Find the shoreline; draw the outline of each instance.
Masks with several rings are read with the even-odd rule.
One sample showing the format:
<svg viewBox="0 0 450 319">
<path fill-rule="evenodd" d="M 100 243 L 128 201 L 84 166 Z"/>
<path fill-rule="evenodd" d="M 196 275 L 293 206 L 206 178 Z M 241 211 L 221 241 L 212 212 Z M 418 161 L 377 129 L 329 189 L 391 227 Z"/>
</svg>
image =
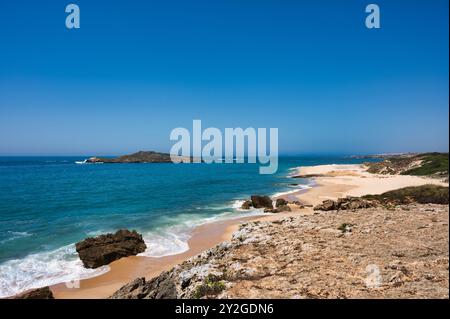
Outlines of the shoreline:
<svg viewBox="0 0 450 319">
<path fill-rule="evenodd" d="M 93 277 L 80 280 L 79 287 L 73 288 L 67 287 L 66 283 L 61 283 L 49 286 L 56 299 L 96 299 L 107 298 L 124 285 L 129 282 L 137 278 L 142 277 L 149 279 L 153 277 L 158 276 L 161 272 L 166 271 L 188 259 L 197 255 L 204 251 L 214 247 L 222 242 L 231 240 L 232 234 L 238 230 L 239 224 L 243 222 L 256 220 L 267 221 L 282 217 L 286 217 L 294 214 L 298 216 L 298 212 L 288 212 L 284 213 L 241 217 L 232 219 L 207 223 L 194 228 L 188 241 L 189 249 L 183 253 L 159 257 L 131 256 L 122 258 L 109 264 L 110 270 L 103 274 Z"/>
<path fill-rule="evenodd" d="M 241 222 L 258 220 L 265 221 L 271 221 L 290 216 L 309 215 L 314 213 L 312 207 L 294 209 L 290 212 L 272 214 L 240 217 L 207 223 L 201 225 L 194 228 L 188 241 L 189 249 L 183 253 L 159 257 L 132 256 L 123 258 L 110 264 L 110 270 L 98 276 L 81 280 L 78 288 L 68 288 L 64 282 L 50 287 L 56 299 L 90 299 L 107 298 L 125 284 L 139 277 L 144 277 L 148 280 L 194 256 L 224 241 L 229 241 Z M 296 199 L 307 205 L 316 205 L 327 199 L 336 199 L 340 197 L 382 193 L 390 190 L 408 186 L 416 186 L 430 183 L 434 184 L 449 185 L 440 181 L 423 177 L 399 175 L 383 176 L 367 173 L 360 164 L 327 165 L 307 166 L 295 168 L 299 174 L 320 174 L 324 176 L 311 178 L 314 182 L 312 187 L 299 189 L 298 191 L 283 193 L 279 193 L 271 199 L 284 198 L 291 200 Z"/>
</svg>

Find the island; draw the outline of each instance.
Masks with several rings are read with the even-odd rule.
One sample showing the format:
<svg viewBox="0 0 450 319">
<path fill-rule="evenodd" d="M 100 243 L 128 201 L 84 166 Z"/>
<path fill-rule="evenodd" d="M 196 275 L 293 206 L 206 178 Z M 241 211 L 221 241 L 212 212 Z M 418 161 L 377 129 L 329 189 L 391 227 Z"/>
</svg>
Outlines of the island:
<svg viewBox="0 0 450 319">
<path fill-rule="evenodd" d="M 163 153 L 152 151 L 139 151 L 133 154 L 110 158 L 108 157 L 91 157 L 82 162 L 78 162 L 76 163 L 91 164 L 97 164 L 126 163 L 171 163 L 173 159 L 177 159 L 183 162 L 192 162 L 192 158 L 175 155 L 171 155 L 167 153 Z"/>
</svg>

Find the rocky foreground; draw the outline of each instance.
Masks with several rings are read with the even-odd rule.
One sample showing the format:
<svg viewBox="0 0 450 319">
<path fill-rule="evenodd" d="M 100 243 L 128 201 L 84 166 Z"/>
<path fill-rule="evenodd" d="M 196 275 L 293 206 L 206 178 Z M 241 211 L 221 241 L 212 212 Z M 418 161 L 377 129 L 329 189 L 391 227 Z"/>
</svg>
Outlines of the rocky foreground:
<svg viewBox="0 0 450 319">
<path fill-rule="evenodd" d="M 393 208 L 375 207 L 353 210 L 316 211 L 313 215 L 290 217 L 271 222 L 251 222 L 242 224 L 230 242 L 225 242 L 201 254 L 150 280 L 139 278 L 121 288 L 110 298 L 449 298 L 449 205 L 429 204 L 407 204 Z"/>
</svg>

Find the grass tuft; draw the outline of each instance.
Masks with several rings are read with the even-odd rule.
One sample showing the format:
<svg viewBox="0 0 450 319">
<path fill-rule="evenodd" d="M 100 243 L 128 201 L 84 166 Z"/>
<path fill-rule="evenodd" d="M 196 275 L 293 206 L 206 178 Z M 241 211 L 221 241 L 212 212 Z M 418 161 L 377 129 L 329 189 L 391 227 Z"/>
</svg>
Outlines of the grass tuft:
<svg viewBox="0 0 450 319">
<path fill-rule="evenodd" d="M 197 287 L 194 293 L 194 297 L 195 299 L 199 299 L 205 296 L 210 296 L 219 294 L 219 293 L 225 289 L 225 285 L 221 278 L 215 275 L 211 274 L 209 274 L 204 280 L 202 284 Z"/>
</svg>

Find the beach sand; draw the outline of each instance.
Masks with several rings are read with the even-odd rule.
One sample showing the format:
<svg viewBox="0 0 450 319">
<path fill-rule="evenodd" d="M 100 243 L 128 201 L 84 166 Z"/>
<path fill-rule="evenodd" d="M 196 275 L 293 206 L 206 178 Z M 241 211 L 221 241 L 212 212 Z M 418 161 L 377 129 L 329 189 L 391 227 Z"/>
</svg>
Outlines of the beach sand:
<svg viewBox="0 0 450 319">
<path fill-rule="evenodd" d="M 56 298 L 106 298 L 125 284 L 139 277 L 149 279 L 203 251 L 213 247 L 221 242 L 231 239 L 232 234 L 237 230 L 241 222 L 252 220 L 274 220 L 288 216 L 314 213 L 311 207 L 300 209 L 291 204 L 292 212 L 269 214 L 262 216 L 239 218 L 205 224 L 200 226 L 193 230 L 192 236 L 188 242 L 189 250 L 180 254 L 155 258 L 135 256 L 120 259 L 110 264 L 110 271 L 97 277 L 81 280 L 78 288 L 68 288 L 64 283 L 52 286 L 51 290 Z M 362 165 L 322 165 L 318 166 L 302 167 L 298 168 L 298 174 L 304 175 L 315 174 L 322 175 L 315 178 L 316 186 L 310 189 L 288 194 L 290 200 L 296 198 L 304 204 L 316 205 L 327 199 L 334 199 L 347 196 L 359 196 L 367 194 L 379 194 L 391 190 L 409 186 L 417 186 L 427 184 L 435 184 L 448 186 L 448 184 L 435 179 L 415 176 L 391 175 L 378 175 L 367 173 Z"/>
<path fill-rule="evenodd" d="M 299 195 L 299 199 L 304 202 L 315 205 L 327 199 L 337 199 L 338 197 L 353 196 L 361 196 L 369 194 L 380 194 L 388 191 L 410 186 L 417 186 L 429 184 L 448 186 L 448 184 L 437 179 L 426 177 L 403 175 L 381 175 L 368 173 L 363 165 L 358 165 L 324 165 L 305 167 L 301 167 L 297 170 L 298 175 L 324 175 L 319 177 L 314 178 L 318 186 L 311 189 L 303 194 Z"/>
</svg>

